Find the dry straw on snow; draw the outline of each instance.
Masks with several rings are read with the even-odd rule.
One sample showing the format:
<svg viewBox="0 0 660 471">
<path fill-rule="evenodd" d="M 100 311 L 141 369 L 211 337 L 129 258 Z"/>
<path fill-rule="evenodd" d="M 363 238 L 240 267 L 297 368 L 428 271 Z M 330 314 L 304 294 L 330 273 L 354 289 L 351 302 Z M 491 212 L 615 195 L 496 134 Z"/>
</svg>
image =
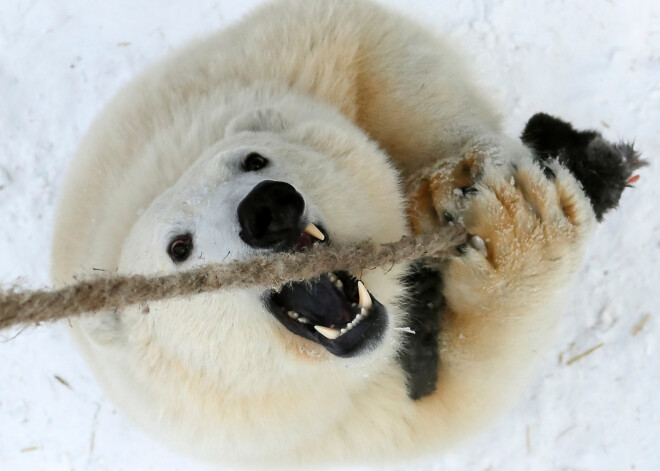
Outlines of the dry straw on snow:
<svg viewBox="0 0 660 471">
<path fill-rule="evenodd" d="M 322 246 L 299 253 L 285 253 L 253 259 L 249 261 L 210 265 L 170 275 L 148 277 L 139 275 L 129 276 L 97 277 L 52 291 L 0 291 L 0 329 L 21 325 L 35 324 L 103 310 L 119 309 L 132 305 L 182 296 L 188 296 L 220 289 L 238 289 L 253 286 L 276 288 L 290 281 L 301 281 L 329 271 L 342 270 L 358 273 L 362 270 L 425 257 L 445 258 L 453 254 L 454 247 L 464 241 L 465 235 L 461 229 L 447 228 L 436 233 L 413 237 L 405 237 L 394 243 L 380 245 L 364 242 L 343 247 L 335 246 Z"/>
</svg>

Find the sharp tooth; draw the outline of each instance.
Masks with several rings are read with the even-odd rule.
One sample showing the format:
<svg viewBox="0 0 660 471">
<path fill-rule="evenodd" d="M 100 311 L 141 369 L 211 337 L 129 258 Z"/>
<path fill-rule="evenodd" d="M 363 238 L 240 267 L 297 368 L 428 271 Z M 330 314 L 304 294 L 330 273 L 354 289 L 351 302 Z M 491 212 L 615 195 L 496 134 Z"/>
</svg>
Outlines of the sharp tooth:
<svg viewBox="0 0 660 471">
<path fill-rule="evenodd" d="M 337 338 L 341 335 L 340 331 L 328 327 L 315 325 L 314 327 L 317 332 L 318 332 L 325 337 L 333 340 Z"/>
<path fill-rule="evenodd" d="M 335 274 L 331 272 L 330 273 L 328 276 L 329 281 L 333 283 L 335 283 L 337 280 L 337 278 Z"/>
<path fill-rule="evenodd" d="M 290 317 L 294 319 L 297 319 L 299 316 L 300 315 L 296 312 L 291 310 L 292 311 L 288 311 L 289 318 Z"/>
<path fill-rule="evenodd" d="M 337 281 L 336 279 L 335 286 L 339 289 L 340 289 L 344 286 L 343 285 L 342 281 L 338 279 Z"/>
<path fill-rule="evenodd" d="M 325 240 L 325 236 L 323 234 L 314 224 L 310 223 L 306 227 L 303 232 L 305 232 L 317 239 L 321 240 L 321 241 Z"/>
<path fill-rule="evenodd" d="M 362 308 L 370 309 L 372 305 L 372 301 L 370 296 L 362 281 L 358 281 L 357 286 L 358 284 L 358 289 L 359 297 L 358 306 Z"/>
<path fill-rule="evenodd" d="M 366 308 L 361 308 L 360 314 L 364 317 L 368 315 L 368 312 Z"/>
</svg>

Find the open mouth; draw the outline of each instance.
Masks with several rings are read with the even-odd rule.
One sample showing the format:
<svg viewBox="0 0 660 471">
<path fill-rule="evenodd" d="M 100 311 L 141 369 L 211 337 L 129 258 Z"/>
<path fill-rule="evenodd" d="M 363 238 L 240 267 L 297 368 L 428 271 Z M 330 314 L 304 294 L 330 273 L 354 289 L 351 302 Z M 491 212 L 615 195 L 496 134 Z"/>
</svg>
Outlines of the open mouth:
<svg viewBox="0 0 660 471">
<path fill-rule="evenodd" d="M 372 297 L 363 283 L 347 272 L 340 271 L 326 273 L 314 278 L 300 282 L 292 282 L 284 285 L 280 291 L 271 290 L 265 293 L 265 302 L 271 312 L 290 332 L 318 343 L 337 356 L 348 357 L 362 353 L 381 341 L 387 328 L 387 314 L 384 306 Z M 318 242 L 327 242 L 327 236 L 311 223 L 300 236 L 295 249 L 302 250 Z"/>
<path fill-rule="evenodd" d="M 316 224 L 309 223 L 305 228 L 299 235 L 295 243 L 294 248 L 295 251 L 300 251 L 312 246 L 317 243 L 328 243 L 328 238 L 322 229 L 320 229 Z"/>
</svg>

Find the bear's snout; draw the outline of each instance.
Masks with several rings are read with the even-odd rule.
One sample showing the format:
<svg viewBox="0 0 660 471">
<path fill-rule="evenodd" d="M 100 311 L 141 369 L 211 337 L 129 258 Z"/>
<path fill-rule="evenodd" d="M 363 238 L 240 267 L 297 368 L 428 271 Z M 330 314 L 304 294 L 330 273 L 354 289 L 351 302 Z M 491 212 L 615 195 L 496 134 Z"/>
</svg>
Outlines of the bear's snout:
<svg viewBox="0 0 660 471">
<path fill-rule="evenodd" d="M 241 229 L 240 234 L 241 239 L 252 247 L 265 248 L 272 248 L 286 250 L 294 246 L 301 232 L 302 218 L 305 206 L 304 199 L 293 186 L 285 182 L 267 180 L 256 185 L 238 206 L 237 214 Z"/>
</svg>

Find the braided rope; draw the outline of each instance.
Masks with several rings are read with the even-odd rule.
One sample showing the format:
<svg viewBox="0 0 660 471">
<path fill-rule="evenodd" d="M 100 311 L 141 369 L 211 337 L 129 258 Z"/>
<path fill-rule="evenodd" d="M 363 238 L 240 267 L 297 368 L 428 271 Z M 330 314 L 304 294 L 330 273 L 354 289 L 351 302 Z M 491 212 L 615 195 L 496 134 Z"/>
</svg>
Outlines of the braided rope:
<svg viewBox="0 0 660 471">
<path fill-rule="evenodd" d="M 178 297 L 194 295 L 221 289 L 239 289 L 257 285 L 266 288 L 276 288 L 290 281 L 302 281 L 329 271 L 344 270 L 358 274 L 362 270 L 391 265 L 424 257 L 447 258 L 455 253 L 454 247 L 465 241 L 465 234 L 461 229 L 445 228 L 436 233 L 412 237 L 404 237 L 397 242 L 379 245 L 367 242 L 344 246 L 318 246 L 300 253 L 282 253 L 270 256 L 254 258 L 248 261 L 209 265 L 173 274 L 158 276 L 135 275 L 131 276 L 96 277 L 54 290 L 0 291 L 0 330 L 20 325 L 36 324 L 104 310 L 121 309 L 127 306 Z"/>
</svg>

